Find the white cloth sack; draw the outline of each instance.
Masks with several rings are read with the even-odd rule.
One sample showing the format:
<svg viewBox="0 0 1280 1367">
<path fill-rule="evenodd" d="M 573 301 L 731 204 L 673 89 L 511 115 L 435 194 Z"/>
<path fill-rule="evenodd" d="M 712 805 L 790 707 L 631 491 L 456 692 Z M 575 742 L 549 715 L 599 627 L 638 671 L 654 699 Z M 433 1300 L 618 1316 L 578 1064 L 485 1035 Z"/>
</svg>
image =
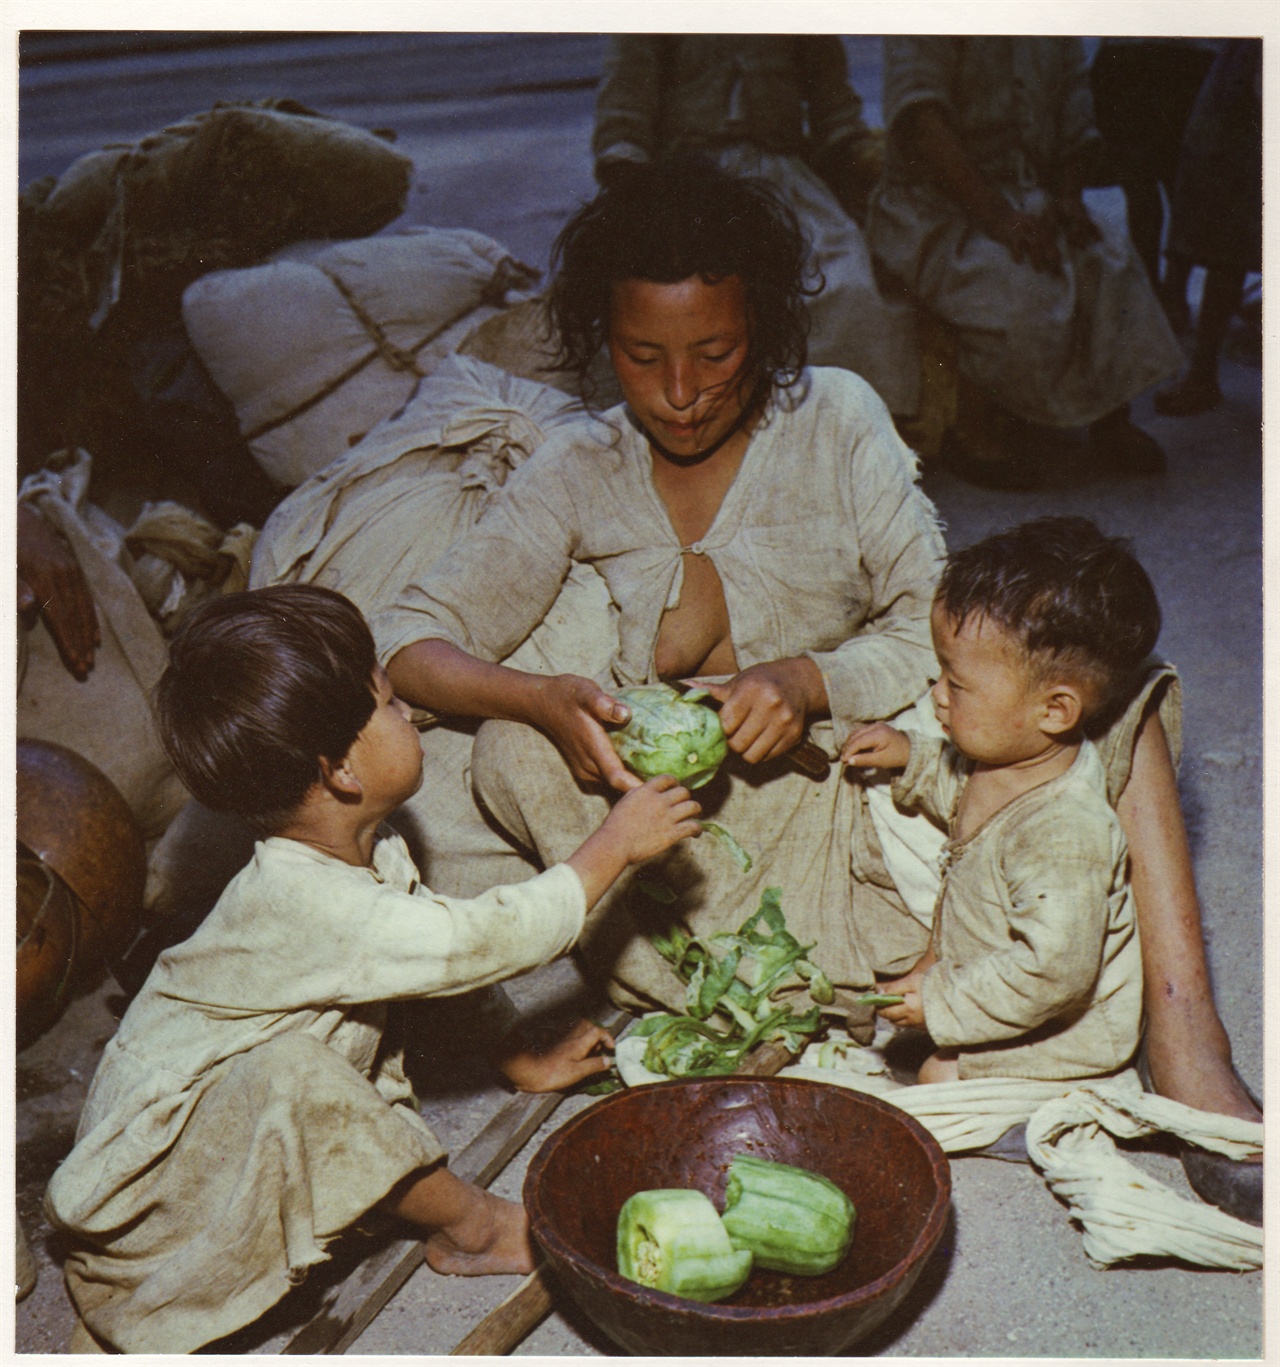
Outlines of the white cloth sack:
<svg viewBox="0 0 1280 1367">
<path fill-rule="evenodd" d="M 379 423 L 400 411 L 422 380 L 480 324 L 497 314 L 511 292 L 528 288 L 537 276 L 490 238 L 471 230 L 420 228 L 404 233 L 337 243 L 302 243 L 282 250 L 263 266 L 210 273 L 190 285 L 183 297 L 183 320 L 193 345 L 210 374 L 235 407 L 242 434 L 265 472 L 284 487 L 296 486 L 340 456 Z"/>
<path fill-rule="evenodd" d="M 102 638 L 92 671 L 82 683 L 66 670 L 43 620 L 27 634 L 20 657 L 16 719 L 16 736 L 53 742 L 77 752 L 103 772 L 120 791 L 147 839 L 160 835 L 187 797 L 158 739 L 150 708 L 150 694 L 166 663 L 167 651 L 162 634 L 130 577 L 131 558 L 124 544 L 125 531 L 87 498 L 92 465 L 89 454 L 77 450 L 61 468 L 45 468 L 28 477 L 20 488 L 19 499 L 31 502 L 70 545 L 92 594 Z"/>
</svg>

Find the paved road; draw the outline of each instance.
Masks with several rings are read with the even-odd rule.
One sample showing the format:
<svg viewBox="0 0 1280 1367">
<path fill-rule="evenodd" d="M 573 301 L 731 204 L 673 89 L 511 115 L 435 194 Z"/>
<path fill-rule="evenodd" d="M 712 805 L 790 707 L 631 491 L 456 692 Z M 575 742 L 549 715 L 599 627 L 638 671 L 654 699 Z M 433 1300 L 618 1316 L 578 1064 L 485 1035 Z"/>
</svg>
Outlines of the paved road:
<svg viewBox="0 0 1280 1367">
<path fill-rule="evenodd" d="M 501 35 L 369 33 L 302 37 L 110 55 L 120 40 L 111 35 L 91 41 L 54 34 L 30 44 L 20 71 L 19 184 L 62 171 L 78 156 L 107 142 L 127 142 L 221 101 L 286 96 L 362 127 L 395 129 L 399 147 L 414 159 L 417 170 L 404 222 L 469 227 L 491 234 L 531 264 L 542 266 L 567 208 L 594 193 L 588 148 L 594 98 L 607 40 L 594 34 Z M 879 120 L 879 39 L 847 39 L 854 82 L 866 99 L 868 118 Z M 92 59 L 68 57 L 77 52 L 94 51 Z"/>
</svg>

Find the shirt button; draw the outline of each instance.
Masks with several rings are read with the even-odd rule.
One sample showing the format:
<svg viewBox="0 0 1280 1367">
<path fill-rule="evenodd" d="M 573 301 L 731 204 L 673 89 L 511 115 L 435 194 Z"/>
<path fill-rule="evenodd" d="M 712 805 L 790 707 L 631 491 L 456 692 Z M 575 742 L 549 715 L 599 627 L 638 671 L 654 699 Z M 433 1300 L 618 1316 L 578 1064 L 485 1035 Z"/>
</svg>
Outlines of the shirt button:
<svg viewBox="0 0 1280 1367">
<path fill-rule="evenodd" d="M 701 556 L 704 552 L 704 544 L 702 541 L 698 541 L 687 547 L 690 552 Z"/>
</svg>

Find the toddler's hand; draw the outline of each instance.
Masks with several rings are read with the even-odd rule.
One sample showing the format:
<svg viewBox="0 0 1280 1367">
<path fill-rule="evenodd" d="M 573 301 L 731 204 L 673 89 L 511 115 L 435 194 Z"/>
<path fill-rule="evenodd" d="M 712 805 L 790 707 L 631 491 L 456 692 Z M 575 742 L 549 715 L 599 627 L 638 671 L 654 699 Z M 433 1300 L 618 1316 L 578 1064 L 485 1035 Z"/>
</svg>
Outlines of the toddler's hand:
<svg viewBox="0 0 1280 1367">
<path fill-rule="evenodd" d="M 665 851 L 682 839 L 700 836 L 701 829 L 697 822 L 702 808 L 675 779 L 668 775 L 660 775 L 624 795 L 613 808 L 602 829 L 620 841 L 628 864 L 637 864 Z"/>
<path fill-rule="evenodd" d="M 612 1061 L 606 1052 L 615 1049 L 614 1037 L 602 1027 L 585 1018 L 577 1020 L 568 1033 L 548 1048 L 521 1048 L 501 1059 L 497 1066 L 519 1091 L 540 1093 L 563 1091 L 589 1076 L 608 1069 Z"/>
<path fill-rule="evenodd" d="M 906 765 L 910 754 L 910 740 L 904 733 L 884 723 L 875 723 L 852 732 L 846 740 L 841 750 L 841 762 L 846 765 L 861 768 L 899 769 Z"/>
<path fill-rule="evenodd" d="M 919 990 L 895 988 L 903 997 L 902 1003 L 891 1006 L 878 1008 L 878 1014 L 891 1024 L 900 1027 L 912 1027 L 923 1028 L 925 1024 L 922 996 Z M 889 991 L 889 985 L 883 985 L 883 990 Z"/>
</svg>

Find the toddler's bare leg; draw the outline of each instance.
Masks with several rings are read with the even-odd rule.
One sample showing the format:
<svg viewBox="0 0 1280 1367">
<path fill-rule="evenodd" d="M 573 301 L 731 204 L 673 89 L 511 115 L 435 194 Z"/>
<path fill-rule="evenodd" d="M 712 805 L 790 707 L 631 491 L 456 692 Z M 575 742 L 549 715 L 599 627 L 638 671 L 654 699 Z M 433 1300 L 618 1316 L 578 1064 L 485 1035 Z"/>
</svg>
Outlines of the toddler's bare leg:
<svg viewBox="0 0 1280 1367">
<path fill-rule="evenodd" d="M 939 1049 L 925 1060 L 918 1073 L 918 1083 L 925 1084 L 959 1081 L 958 1056 L 956 1050 Z"/>
<path fill-rule="evenodd" d="M 458 1178 L 446 1168 L 438 1167 L 399 1186 L 382 1204 L 383 1209 L 429 1232 L 425 1240 L 425 1261 L 438 1273 L 469 1276 L 492 1274 L 527 1274 L 533 1270 L 534 1260 L 529 1240 L 527 1219 L 523 1208 Z"/>
</svg>

